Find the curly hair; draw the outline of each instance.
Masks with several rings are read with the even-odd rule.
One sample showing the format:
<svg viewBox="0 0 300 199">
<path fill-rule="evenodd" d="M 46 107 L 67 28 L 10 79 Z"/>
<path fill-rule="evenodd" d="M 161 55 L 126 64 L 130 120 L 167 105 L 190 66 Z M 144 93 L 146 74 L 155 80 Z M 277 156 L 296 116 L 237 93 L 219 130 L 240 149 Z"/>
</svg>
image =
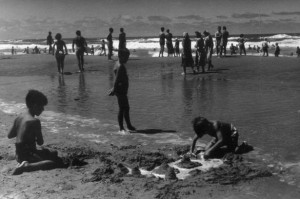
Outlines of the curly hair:
<svg viewBox="0 0 300 199">
<path fill-rule="evenodd" d="M 29 90 L 26 96 L 26 99 L 25 99 L 27 107 L 29 108 L 32 107 L 32 106 L 37 104 L 38 105 L 46 106 L 48 104 L 48 100 L 46 96 L 41 92 L 36 90 L 30 89 L 32 90 Z"/>
<path fill-rule="evenodd" d="M 195 131 L 195 133 L 199 134 L 203 134 L 206 129 L 208 126 L 209 122 L 206 118 L 202 117 L 197 117 L 195 118 L 194 118 L 192 122 L 194 131 Z"/>
</svg>

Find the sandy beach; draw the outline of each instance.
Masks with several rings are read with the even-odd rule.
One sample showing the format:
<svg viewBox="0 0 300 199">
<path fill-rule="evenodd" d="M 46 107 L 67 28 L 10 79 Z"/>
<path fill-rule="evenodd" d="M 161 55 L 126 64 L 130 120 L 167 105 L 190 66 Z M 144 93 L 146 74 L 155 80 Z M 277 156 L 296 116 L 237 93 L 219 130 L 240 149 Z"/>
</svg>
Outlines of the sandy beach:
<svg viewBox="0 0 300 199">
<path fill-rule="evenodd" d="M 223 58 L 213 58 L 214 70 L 209 73 L 193 75 L 188 67 L 186 79 L 181 75 L 180 58 L 152 58 L 142 57 L 130 58 L 127 65 L 130 81 L 129 95 L 132 101 L 132 110 L 131 114 L 137 128 L 142 130 L 133 135 L 108 134 L 97 129 L 99 135 L 105 135 L 105 142 L 95 141 L 87 136 L 75 136 L 67 129 L 62 133 L 52 131 L 50 127 L 53 123 L 45 120 L 42 128 L 46 147 L 57 150 L 60 156 L 65 158 L 69 164 L 69 168 L 59 168 L 47 171 L 39 171 L 12 176 L 10 171 L 18 165 L 14 158 L 15 149 L 13 140 L 7 139 L 7 133 L 17 115 L 17 112 L 0 111 L 0 198 L 118 198 L 136 199 L 167 198 L 183 198 L 187 199 L 200 198 L 252 198 L 300 198 L 300 167 L 286 167 L 275 164 L 278 159 L 270 164 L 266 157 L 258 154 L 270 154 L 279 147 L 282 160 L 298 164 L 300 159 L 297 155 L 299 135 L 291 134 L 299 128 L 299 103 L 293 103 L 298 100 L 299 82 L 296 77 L 300 74 L 299 59 L 287 57 L 282 58 L 247 56 L 235 56 Z M 145 176 L 132 172 L 136 168 L 142 168 L 150 171 L 166 162 L 170 163 L 180 159 L 180 155 L 187 152 L 192 135 L 192 129 L 178 123 L 170 121 L 164 118 L 155 120 L 158 116 L 151 113 L 151 105 L 149 105 L 149 114 L 141 117 L 141 113 L 144 109 L 147 97 L 151 100 L 154 95 L 148 96 L 140 96 L 140 103 L 135 99 L 142 83 L 148 84 L 150 80 L 165 83 L 162 79 L 168 79 L 167 85 L 172 85 L 162 89 L 167 93 L 177 89 L 177 83 L 183 87 L 193 86 L 195 81 L 200 90 L 204 84 L 214 90 L 213 83 L 219 81 L 221 86 L 231 82 L 237 82 L 240 93 L 232 92 L 224 95 L 222 89 L 218 90 L 219 96 L 207 91 L 209 97 L 218 97 L 218 100 L 210 100 L 213 105 L 219 107 L 219 100 L 226 104 L 218 109 L 202 110 L 209 118 L 234 121 L 241 129 L 241 141 L 246 140 L 254 147 L 254 151 L 241 155 L 233 156 L 228 163 L 215 170 L 207 172 L 193 172 L 187 179 L 163 179 L 153 176 Z M 3 89 L 8 88 L 0 94 L 7 101 L 13 100 L 17 103 L 22 103 L 28 88 L 32 87 L 32 83 L 25 83 L 31 79 L 37 79 L 47 75 L 57 84 L 56 77 L 60 80 L 54 57 L 49 55 L 0 56 L 0 81 Z M 108 61 L 107 57 L 93 56 L 86 56 L 86 75 L 84 81 L 89 83 L 90 77 L 97 77 L 111 80 L 112 69 L 114 62 Z M 68 82 L 68 78 L 78 75 L 75 55 L 68 55 L 65 61 L 65 73 L 64 78 L 65 84 L 73 88 L 73 84 Z M 116 103 L 113 108 L 109 108 L 115 99 L 108 98 L 105 102 L 109 105 L 100 108 L 102 113 L 107 120 L 116 120 Z M 160 142 L 155 139 L 162 139 L 168 130 L 177 132 L 178 142 Z M 240 105 L 244 108 L 238 112 L 227 100 L 239 103 L 237 93 L 245 101 Z M 25 86 L 17 90 L 10 90 L 10 79 L 24 81 L 18 84 Z M 200 106 L 188 102 L 189 107 L 181 111 L 186 115 L 194 115 L 199 113 L 189 113 L 189 108 L 194 109 Z M 55 105 L 50 102 L 48 110 L 70 114 L 67 110 L 60 107 L 54 110 Z M 72 98 L 64 100 L 71 103 L 78 103 L 85 97 L 72 95 Z M 196 91 L 189 89 L 191 93 L 183 91 L 183 101 L 189 99 Z M 251 104 L 252 95 L 257 96 L 258 100 L 263 99 L 261 103 Z M 276 132 L 277 137 L 272 140 L 265 139 L 272 132 Z M 264 104 L 264 95 L 271 95 L 268 106 Z M 83 117 L 97 117 L 97 112 L 91 116 L 87 111 L 83 111 Z M 174 114 L 171 110 L 177 104 L 171 100 L 170 104 L 170 115 Z M 292 170 L 293 180 L 283 175 Z M 96 92 L 103 92 L 108 90 L 105 83 L 103 87 Z M 280 141 L 285 142 L 287 146 L 280 149 Z M 41 90 L 45 89 L 41 84 L 37 83 L 37 89 Z M 183 120 L 186 124 L 194 118 L 190 117 Z M 116 131 L 115 122 L 111 125 L 112 131 Z M 91 84 L 86 83 L 84 88 L 87 89 Z M 286 104 L 290 104 L 289 108 L 286 114 Z M 160 98 L 171 98 L 168 94 Z M 82 100 L 82 107 L 88 109 Z M 52 96 L 49 101 L 57 100 Z M 152 70 L 148 69 L 155 67 L 159 70 Z M 83 79 L 79 76 L 79 85 Z M 153 92 L 157 92 L 153 83 Z M 151 126 L 147 126 L 147 117 Z M 92 81 L 93 87 L 98 82 Z M 209 99 L 205 105 L 210 106 Z M 21 99 L 10 99 L 17 96 Z M 21 92 L 20 96 L 13 92 Z M 151 86 L 144 89 L 152 90 Z M 201 94 L 203 104 L 205 99 Z M 88 127 L 82 127 L 86 132 Z M 257 108 L 257 112 L 250 111 Z M 247 119 L 243 120 L 243 113 Z M 268 126 L 271 122 L 275 126 Z M 245 100 L 251 96 L 250 101 Z M 60 124 L 61 129 L 65 124 Z M 287 135 L 282 131 L 287 130 Z M 256 93 L 257 87 L 260 92 Z M 66 121 L 65 126 L 69 125 Z M 276 126 L 281 121 L 280 125 Z"/>
</svg>

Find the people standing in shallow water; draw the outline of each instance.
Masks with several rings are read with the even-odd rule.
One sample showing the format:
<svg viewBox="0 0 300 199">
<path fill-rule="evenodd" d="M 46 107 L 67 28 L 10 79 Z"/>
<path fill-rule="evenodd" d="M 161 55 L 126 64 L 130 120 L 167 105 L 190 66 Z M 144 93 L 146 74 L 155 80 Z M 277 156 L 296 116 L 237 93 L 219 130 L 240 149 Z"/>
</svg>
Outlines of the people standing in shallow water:
<svg viewBox="0 0 300 199">
<path fill-rule="evenodd" d="M 47 97 L 42 93 L 36 90 L 29 90 L 29 91 L 26 97 L 26 101 L 27 111 L 21 115 L 16 118 L 13 125 L 8 134 L 8 139 L 16 138 L 16 144 L 15 142 L 16 152 L 16 159 L 19 164 L 12 174 L 14 175 L 18 175 L 24 172 L 27 172 L 39 170 L 43 170 L 55 168 L 58 164 L 60 160 L 57 155 L 57 151 L 51 151 L 45 148 L 41 149 L 37 149 L 36 145 L 43 145 L 44 141 L 41 129 L 41 124 L 40 120 L 35 117 L 38 116 L 44 111 L 44 106 L 46 106 L 48 102 Z"/>
<path fill-rule="evenodd" d="M 208 64 L 208 70 L 211 70 L 214 66 L 213 67 L 212 63 L 213 45 L 214 47 L 213 42 L 213 41 L 212 37 L 209 32 L 205 31 L 203 32 L 205 33 L 203 33 L 205 37 L 204 40 L 204 46 L 206 57 L 206 61 Z"/>
<path fill-rule="evenodd" d="M 226 26 L 223 26 L 223 29 L 221 43 L 221 50 L 220 54 L 222 57 L 223 53 L 225 57 L 226 55 L 226 50 L 229 36 L 229 32 L 227 30 Z"/>
<path fill-rule="evenodd" d="M 268 58 L 269 53 L 268 55 L 268 50 L 269 46 L 268 43 L 267 38 L 265 38 L 263 44 L 262 42 L 262 46 L 263 56 L 267 56 Z"/>
<path fill-rule="evenodd" d="M 76 55 L 78 62 L 79 71 L 77 72 L 83 72 L 84 70 L 84 55 L 85 49 L 87 46 L 87 44 L 85 38 L 81 36 L 81 31 L 77 30 L 79 31 L 76 31 L 76 36 L 74 40 L 73 39 L 72 49 L 74 53 L 74 50 L 75 52 L 74 45 L 76 45 Z"/>
<path fill-rule="evenodd" d="M 50 54 L 52 50 L 52 45 L 54 42 L 53 38 L 52 37 L 52 32 L 49 32 L 48 36 L 47 37 L 47 44 L 49 47 L 48 55 L 49 54 Z"/>
<path fill-rule="evenodd" d="M 172 33 L 170 33 L 169 29 L 166 30 L 167 34 L 165 35 L 166 41 L 166 43 L 168 51 L 168 57 L 173 54 L 175 57 L 174 53 L 174 49 L 173 47 L 172 40 L 173 36 Z"/>
<path fill-rule="evenodd" d="M 205 59 L 206 57 L 204 47 L 204 41 L 200 32 L 196 31 L 195 34 L 196 34 L 196 38 L 197 38 L 195 47 L 196 49 L 196 53 L 195 64 L 197 68 L 197 72 L 199 72 L 199 67 L 200 65 L 202 69 L 202 73 L 206 72 L 205 71 L 204 66 L 205 68 Z"/>
<path fill-rule="evenodd" d="M 119 107 L 118 120 L 120 131 L 125 131 L 125 129 L 123 124 L 123 120 L 124 118 L 127 125 L 128 130 L 132 131 L 136 130 L 134 126 L 131 123 L 129 113 L 130 108 L 127 94 L 128 92 L 129 85 L 129 81 L 127 71 L 125 65 L 125 64 L 128 59 L 128 54 L 125 49 L 123 50 L 119 50 L 119 59 L 118 63 L 116 63 L 114 70 L 115 75 L 115 79 L 113 88 L 110 90 L 109 95 L 111 96 L 116 95 L 118 102 Z"/>
<path fill-rule="evenodd" d="M 280 53 L 280 48 L 277 42 L 275 45 L 275 52 L 274 53 L 275 57 L 278 57 Z"/>
<path fill-rule="evenodd" d="M 113 44 L 113 39 L 112 35 L 113 31 L 113 28 L 109 28 L 109 35 L 107 37 L 108 53 L 108 60 L 112 60 Z"/>
<path fill-rule="evenodd" d="M 196 72 L 194 69 L 194 63 L 192 55 L 191 45 L 191 41 L 187 32 L 185 32 L 183 33 L 182 48 L 182 59 L 183 75 L 186 75 L 186 67 L 192 67 L 193 73 L 197 73 Z"/>
<path fill-rule="evenodd" d="M 53 46 L 53 56 L 55 53 L 55 56 L 57 63 L 58 72 L 61 74 L 65 73 L 64 72 L 64 63 L 65 55 L 69 54 L 68 53 L 68 50 L 65 43 L 62 39 L 62 35 L 59 33 L 57 33 L 55 37 L 56 41 Z"/>
<path fill-rule="evenodd" d="M 159 58 L 160 56 L 163 57 L 164 50 L 165 40 L 164 27 L 161 27 L 161 32 L 159 34 L 159 41 L 160 47 Z"/>
<path fill-rule="evenodd" d="M 242 55 L 243 52 L 246 57 L 246 52 L 245 43 L 246 41 L 244 37 L 244 34 L 240 34 L 240 38 L 239 36 L 238 41 L 240 51 L 240 55 Z"/>
<path fill-rule="evenodd" d="M 231 152 L 235 152 L 238 146 L 238 142 L 239 134 L 237 130 L 233 125 L 233 124 L 221 122 L 220 121 L 208 120 L 206 118 L 202 117 L 196 117 L 192 122 L 194 131 L 196 135 L 194 136 L 191 147 L 190 152 L 190 154 L 195 155 L 194 152 L 196 143 L 198 139 L 207 134 L 214 138 L 206 145 L 205 149 L 204 156 L 205 159 L 215 156 L 213 155 L 217 155 L 218 151 L 221 147 L 226 146 L 228 151 Z"/>
<path fill-rule="evenodd" d="M 179 58 L 180 55 L 179 42 L 178 38 L 176 38 L 175 41 L 175 56 L 178 56 Z"/>
<path fill-rule="evenodd" d="M 215 33 L 216 43 L 216 52 L 217 56 L 221 56 L 221 43 L 222 37 L 221 26 L 218 26 L 217 32 Z"/>
</svg>

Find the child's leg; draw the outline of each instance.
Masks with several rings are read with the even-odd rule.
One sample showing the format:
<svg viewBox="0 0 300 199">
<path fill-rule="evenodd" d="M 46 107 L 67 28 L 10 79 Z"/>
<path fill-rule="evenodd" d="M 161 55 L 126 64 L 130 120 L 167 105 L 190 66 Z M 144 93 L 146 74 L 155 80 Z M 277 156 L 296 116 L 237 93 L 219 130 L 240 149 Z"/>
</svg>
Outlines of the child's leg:
<svg viewBox="0 0 300 199">
<path fill-rule="evenodd" d="M 65 55 L 62 55 L 61 58 L 60 62 L 61 61 L 60 67 L 61 65 L 61 73 L 65 72 L 64 71 L 64 63 Z"/>
<path fill-rule="evenodd" d="M 43 161 L 42 161 L 34 163 L 23 162 L 21 166 L 17 168 L 13 171 L 12 175 L 18 175 L 24 172 L 28 172 L 40 170 L 47 170 L 54 169 L 56 164 L 53 161 L 49 160 L 45 160 Z"/>
<path fill-rule="evenodd" d="M 60 72 L 60 60 L 58 55 L 55 56 L 56 59 L 58 72 Z"/>
</svg>

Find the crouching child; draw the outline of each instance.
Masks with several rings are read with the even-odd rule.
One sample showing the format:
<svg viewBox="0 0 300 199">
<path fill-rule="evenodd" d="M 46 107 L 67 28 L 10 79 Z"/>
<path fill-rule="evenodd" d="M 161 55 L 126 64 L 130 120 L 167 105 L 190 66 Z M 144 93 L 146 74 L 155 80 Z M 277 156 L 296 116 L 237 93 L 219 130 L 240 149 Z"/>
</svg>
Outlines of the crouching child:
<svg viewBox="0 0 300 199">
<path fill-rule="evenodd" d="M 196 117 L 192 122 L 195 133 L 190 151 L 191 154 L 194 154 L 194 151 L 197 140 L 206 134 L 212 137 L 212 140 L 207 144 L 205 148 L 204 157 L 205 159 L 210 158 L 216 155 L 221 147 L 227 147 L 227 151 L 230 152 L 235 152 L 238 146 L 238 141 L 239 135 L 237 129 L 231 124 L 218 121 L 210 121 L 203 117 Z"/>
</svg>

